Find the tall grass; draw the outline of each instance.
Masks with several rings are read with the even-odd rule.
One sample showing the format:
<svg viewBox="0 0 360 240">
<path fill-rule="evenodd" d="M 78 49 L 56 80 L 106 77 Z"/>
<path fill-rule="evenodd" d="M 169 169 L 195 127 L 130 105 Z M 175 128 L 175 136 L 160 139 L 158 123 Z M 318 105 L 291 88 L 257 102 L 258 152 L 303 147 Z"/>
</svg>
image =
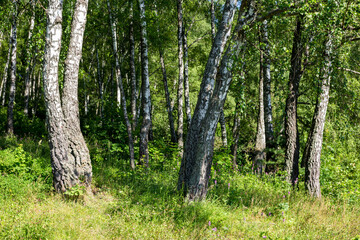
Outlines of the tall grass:
<svg viewBox="0 0 360 240">
<path fill-rule="evenodd" d="M 258 176 L 246 171 L 236 172 L 219 169 L 213 172 L 207 200 L 203 202 L 186 204 L 175 187 L 178 171 L 178 165 L 168 166 L 164 162 L 148 171 L 138 169 L 137 172 L 128 171 L 120 159 L 106 152 L 99 151 L 100 156 L 94 155 L 94 182 L 92 187 L 94 194 L 78 201 L 67 200 L 61 196 L 53 193 L 48 168 L 50 163 L 47 144 L 33 139 L 10 139 L 0 138 L 0 168 L 1 172 L 0 179 L 0 239 L 360 239 L 360 204 L 350 204 L 332 199 L 325 196 L 320 200 L 310 198 L 302 191 L 303 185 L 294 190 L 279 176 Z M 39 165 L 43 171 L 37 178 L 27 177 L 33 173 L 30 166 L 26 166 L 23 170 L 11 173 L 1 168 L 12 153 L 9 149 L 17 150 L 20 143 L 26 157 Z"/>
</svg>

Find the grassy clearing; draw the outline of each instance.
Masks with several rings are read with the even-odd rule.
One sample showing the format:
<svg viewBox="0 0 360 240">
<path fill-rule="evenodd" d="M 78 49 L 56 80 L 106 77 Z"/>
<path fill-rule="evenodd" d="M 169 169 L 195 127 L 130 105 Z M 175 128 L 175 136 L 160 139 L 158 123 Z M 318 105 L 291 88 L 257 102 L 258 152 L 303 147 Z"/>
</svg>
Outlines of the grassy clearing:
<svg viewBox="0 0 360 240">
<path fill-rule="evenodd" d="M 211 184 L 207 201 L 189 204 L 185 203 L 175 188 L 178 170 L 173 168 L 154 169 L 147 173 L 140 169 L 135 173 L 120 168 L 119 162 L 115 161 L 94 162 L 94 194 L 78 201 L 67 200 L 51 191 L 51 175 L 48 171 L 48 159 L 45 154 L 46 144 L 23 139 L 21 140 L 23 152 L 18 149 L 19 145 L 6 143 L 9 148 L 0 151 L 0 165 L 2 173 L 0 177 L 0 239 L 265 239 L 360 239 L 360 208 L 358 204 L 350 204 L 343 202 L 337 202 L 325 196 L 320 200 L 309 199 L 302 190 L 293 191 L 280 177 L 266 176 L 261 178 L 245 171 L 236 173 L 219 170 L 212 175 Z M 32 159 L 32 166 L 21 166 L 22 160 L 6 166 L 5 159 L 13 153 L 11 149 L 27 160 Z M 31 177 L 35 170 L 40 174 L 36 178 Z M 17 169 L 12 172 L 8 169 Z M 7 168 L 6 174 L 4 164 Z"/>
</svg>

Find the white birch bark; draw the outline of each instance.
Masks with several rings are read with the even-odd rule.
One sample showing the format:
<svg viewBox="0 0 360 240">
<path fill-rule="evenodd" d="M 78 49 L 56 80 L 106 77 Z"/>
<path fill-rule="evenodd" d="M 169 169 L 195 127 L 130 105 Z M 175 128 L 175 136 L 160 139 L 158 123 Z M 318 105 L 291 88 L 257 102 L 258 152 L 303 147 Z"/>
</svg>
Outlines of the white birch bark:
<svg viewBox="0 0 360 240">
<path fill-rule="evenodd" d="M 82 49 L 88 6 L 88 0 L 76 0 L 75 7 L 71 27 L 70 39 L 67 56 L 65 62 L 64 84 L 62 98 L 62 109 L 64 114 L 65 128 L 65 132 L 67 136 L 68 146 L 68 160 L 73 163 L 75 167 L 75 172 L 78 178 L 83 180 L 86 186 L 90 186 L 92 175 L 92 168 L 89 151 L 88 149 L 80 127 L 79 111 L 78 88 L 78 83 L 79 67 L 82 54 Z"/>
<path fill-rule="evenodd" d="M 140 133 L 140 145 L 139 147 L 140 163 L 148 167 L 149 161 L 149 151 L 148 149 L 149 133 L 151 125 L 151 98 L 149 77 L 148 60 L 148 53 L 147 32 L 146 28 L 145 7 L 145 0 L 139 0 L 140 12 L 141 39 L 141 63 L 142 69 L 142 99 L 143 119 L 141 128 Z"/>
<path fill-rule="evenodd" d="M 62 12 L 63 4 L 62 0 L 49 0 L 49 6 L 47 10 L 47 20 L 46 41 L 44 58 L 43 77 L 44 95 L 47 120 L 48 138 L 50 149 L 52 170 L 53 174 L 53 181 L 54 187 L 57 192 L 65 192 L 65 191 L 78 183 L 78 179 L 74 171 L 74 162 L 71 162 L 68 157 L 68 141 L 67 141 L 64 117 L 61 105 L 58 80 L 58 67 L 60 54 L 62 31 Z"/>
<path fill-rule="evenodd" d="M 12 3 L 14 4 L 14 8 L 12 18 L 12 28 L 11 41 L 11 45 L 10 78 L 9 100 L 8 106 L 7 113 L 7 133 L 11 135 L 14 134 L 14 116 L 13 112 L 15 103 L 16 79 L 16 73 L 17 67 L 16 63 L 17 53 L 17 26 L 18 8 L 16 0 Z"/>
</svg>

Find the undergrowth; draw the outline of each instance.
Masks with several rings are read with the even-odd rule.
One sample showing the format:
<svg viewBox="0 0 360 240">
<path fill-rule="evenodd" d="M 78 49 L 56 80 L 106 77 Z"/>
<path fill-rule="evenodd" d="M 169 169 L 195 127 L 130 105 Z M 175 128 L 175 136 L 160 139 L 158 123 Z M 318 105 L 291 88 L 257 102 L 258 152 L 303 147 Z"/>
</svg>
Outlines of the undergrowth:
<svg viewBox="0 0 360 240">
<path fill-rule="evenodd" d="M 295 190 L 284 181 L 284 174 L 256 176 L 251 171 L 251 165 L 245 163 L 234 172 L 226 156 L 220 152 L 215 154 L 208 196 L 204 202 L 185 203 L 176 188 L 179 165 L 179 161 L 175 148 L 167 148 L 162 142 L 155 142 L 150 146 L 153 162 L 150 171 L 139 167 L 136 172 L 130 171 L 126 162 L 119 158 L 122 152 L 118 147 L 106 142 L 93 144 L 90 148 L 93 160 L 94 178 L 92 189 L 94 196 L 86 195 L 82 201 L 71 201 L 53 192 L 51 171 L 48 145 L 39 139 L 25 138 L 20 139 L 2 137 L 0 143 L 0 239 L 266 239 L 360 239 L 360 202 L 325 194 L 321 200 L 309 198 L 303 190 L 304 186 L 300 185 Z"/>
</svg>

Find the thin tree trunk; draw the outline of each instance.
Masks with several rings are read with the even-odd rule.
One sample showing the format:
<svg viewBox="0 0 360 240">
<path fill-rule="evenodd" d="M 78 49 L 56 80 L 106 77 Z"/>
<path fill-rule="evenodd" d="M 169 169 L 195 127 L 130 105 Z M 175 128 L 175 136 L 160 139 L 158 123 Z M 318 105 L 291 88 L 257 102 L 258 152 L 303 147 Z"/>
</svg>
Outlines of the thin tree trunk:
<svg viewBox="0 0 360 240">
<path fill-rule="evenodd" d="M 254 169 L 260 174 L 262 174 L 265 169 L 266 151 L 265 153 L 266 145 L 265 123 L 264 116 L 264 80 L 263 65 L 263 61 L 264 55 L 262 51 L 260 51 L 260 60 L 259 83 L 259 111 L 258 116 L 257 131 L 255 147 L 255 159 L 254 163 L 256 168 Z M 259 33 L 259 43 L 261 46 L 261 39 L 260 30 Z"/>
<path fill-rule="evenodd" d="M 129 144 L 130 161 L 130 165 L 133 170 L 135 170 L 135 169 L 134 146 L 132 132 L 132 128 L 127 112 L 126 100 L 122 81 L 119 59 L 117 52 L 118 51 L 116 37 L 116 26 L 113 21 L 110 4 L 109 0 L 107 2 L 110 20 L 110 24 L 111 28 L 113 44 L 113 52 L 115 60 L 115 65 L 116 71 L 115 71 L 117 82 L 119 86 L 121 93 L 121 104 L 124 115 L 129 141 L 128 146 Z"/>
<path fill-rule="evenodd" d="M 163 49 L 159 49 L 160 55 L 160 60 L 163 77 L 163 81 L 164 85 L 165 95 L 167 107 L 168 116 L 170 128 L 171 137 L 171 141 L 174 143 L 178 142 L 177 141 L 174 124 L 170 99 L 170 95 L 168 89 L 167 77 L 165 64 L 162 50 Z"/>
<path fill-rule="evenodd" d="M 25 72 L 25 82 L 24 101 L 24 113 L 27 117 L 29 113 L 29 99 L 31 83 L 30 76 L 31 72 L 32 58 L 31 60 L 32 55 L 31 52 L 28 52 L 27 55 L 27 64 Z M 33 31 L 35 22 L 35 1 L 32 1 L 32 10 L 33 12 L 30 21 L 30 25 L 28 35 L 27 43 L 27 47 L 28 51 L 31 51 L 30 46 Z"/>
<path fill-rule="evenodd" d="M 82 54 L 83 37 L 85 29 L 88 4 L 88 0 L 76 0 L 71 28 L 70 41 L 67 56 L 65 62 L 64 85 L 62 95 L 62 107 L 63 111 L 68 144 L 68 160 L 74 162 L 76 175 L 79 179 L 83 179 L 86 186 L 90 186 L 92 175 L 92 168 L 90 156 L 87 146 L 80 127 L 78 92 L 78 83 L 79 67 Z"/>
<path fill-rule="evenodd" d="M 178 64 L 179 68 L 178 87 L 177 97 L 178 111 L 178 127 L 177 134 L 178 146 L 180 150 L 180 156 L 184 155 L 183 154 L 184 141 L 183 140 L 183 118 L 184 120 L 183 111 L 183 105 L 184 83 L 184 59 L 183 52 L 184 54 L 183 47 L 183 26 L 182 5 L 182 0 L 178 0 L 177 3 L 177 7 L 178 29 Z"/>
<path fill-rule="evenodd" d="M 220 111 L 219 121 L 221 129 L 221 133 L 223 146 L 224 147 L 226 148 L 227 146 L 227 137 L 226 124 L 224 112 L 223 108 L 221 108 Z"/>
<path fill-rule="evenodd" d="M 333 38 L 332 33 L 329 33 L 325 42 L 324 59 L 324 64 L 321 70 L 321 85 L 320 92 L 314 113 L 311 130 L 306 146 L 303 158 L 303 160 L 305 163 L 305 185 L 307 190 L 311 196 L 321 198 L 320 180 L 321 150 L 322 150 L 323 132 L 325 123 L 326 115 L 327 108 L 329 100 L 330 83 L 331 79 L 332 64 L 331 53 L 332 55 L 333 44 L 332 40 Z"/>
<path fill-rule="evenodd" d="M 302 75 L 302 65 L 301 67 L 303 51 L 302 36 L 303 27 L 302 23 L 303 19 L 303 16 L 297 16 L 296 27 L 294 33 L 292 53 L 291 60 L 291 65 L 289 77 L 289 91 L 286 103 L 286 107 L 285 112 L 286 116 L 285 121 L 286 148 L 285 153 L 285 160 L 287 175 L 287 181 L 295 185 L 297 181 L 299 173 L 299 148 L 300 150 L 299 139 L 297 121 L 297 107 L 298 91 L 299 85 Z"/>
<path fill-rule="evenodd" d="M 188 49 L 187 38 L 187 34 L 185 30 L 185 27 L 183 27 L 183 33 L 182 31 L 183 36 L 183 40 L 184 56 L 184 91 L 185 103 L 186 115 L 187 129 L 190 125 L 191 121 L 191 111 L 190 100 L 189 91 L 190 93 L 189 84 L 188 61 Z"/>
<path fill-rule="evenodd" d="M 57 192 L 64 192 L 79 182 L 74 170 L 75 170 L 74 162 L 68 158 L 68 143 L 65 131 L 65 124 L 64 117 L 61 105 L 58 80 L 58 67 L 60 54 L 62 30 L 62 10 L 63 6 L 61 0 L 49 0 L 49 6 L 47 10 L 47 21 L 46 42 L 44 60 L 43 75 L 44 95 L 47 120 L 47 125 L 49 137 L 48 139 L 50 148 L 54 187 Z"/>
<path fill-rule="evenodd" d="M 103 83 L 101 73 L 100 62 L 98 53 L 98 49 L 96 49 L 97 67 L 97 79 L 99 91 L 99 95 L 100 99 L 99 107 L 97 109 L 97 115 L 99 111 L 100 113 L 101 118 L 103 118 L 102 103 L 103 105 Z"/>
<path fill-rule="evenodd" d="M 136 117 L 137 97 L 137 86 L 135 62 L 135 43 L 134 36 L 133 15 L 133 1 L 131 0 L 130 5 L 130 24 L 129 28 L 130 28 L 129 34 L 130 54 L 130 66 L 131 96 L 132 96 L 131 101 L 131 105 L 132 125 L 132 131 L 134 132 L 136 128 L 136 121 L 137 115 Z"/>
<path fill-rule="evenodd" d="M 12 18 L 12 26 L 11 47 L 11 55 L 10 76 L 10 81 L 9 100 L 7 112 L 7 133 L 10 135 L 14 134 L 14 115 L 13 113 L 15 101 L 16 81 L 16 72 L 17 68 L 16 64 L 17 50 L 17 20 L 18 8 L 16 0 L 13 4 L 14 4 L 14 10 Z"/>
<path fill-rule="evenodd" d="M 263 44 L 261 44 L 261 49 L 263 52 L 263 67 L 264 89 L 264 115 L 265 125 L 266 147 L 268 151 L 274 147 L 274 141 L 272 113 L 271 94 L 271 82 L 270 63 L 271 65 L 270 58 L 270 46 L 268 36 L 268 28 L 267 24 L 269 23 L 265 20 L 262 25 L 261 32 L 261 40 Z M 267 155 L 267 161 L 272 160 L 273 153 L 272 155 L 270 150 Z M 269 171 L 273 171 L 275 166 L 266 165 L 269 167 Z"/>
<path fill-rule="evenodd" d="M 237 3 L 237 0 L 227 0 L 224 7 L 223 13 L 223 17 L 209 55 L 200 89 L 196 106 L 189 130 L 188 131 L 184 154 L 181 165 L 179 174 L 178 185 L 179 190 L 183 188 L 185 194 L 197 187 L 190 184 L 190 178 L 193 174 L 193 168 L 196 163 L 195 155 L 197 150 L 198 137 L 200 133 L 200 128 L 202 120 L 204 119 L 209 105 L 209 100 L 212 95 L 215 77 L 217 73 L 217 69 L 219 65 L 222 53 L 229 36 L 230 36 L 231 27 Z M 202 186 L 206 188 L 208 186 Z"/>
<path fill-rule="evenodd" d="M 140 148 L 139 146 L 140 163 L 148 167 L 149 165 L 149 152 L 148 148 L 149 134 L 151 123 L 151 98 L 149 78 L 148 59 L 148 50 L 147 35 L 145 13 L 145 4 L 144 0 L 139 0 L 140 11 L 141 39 L 141 49 L 142 83 L 142 97 L 143 119 L 142 124 L 140 132 Z"/>
<path fill-rule="evenodd" d="M 4 69 L 4 73 L 2 81 L 0 87 L 1 100 L 2 106 L 5 106 L 6 94 L 6 90 L 8 75 L 8 68 L 10 63 L 11 53 L 11 45 L 12 33 L 13 31 L 11 26 L 10 36 L 9 45 L 9 46 L 7 58 Z"/>
</svg>

